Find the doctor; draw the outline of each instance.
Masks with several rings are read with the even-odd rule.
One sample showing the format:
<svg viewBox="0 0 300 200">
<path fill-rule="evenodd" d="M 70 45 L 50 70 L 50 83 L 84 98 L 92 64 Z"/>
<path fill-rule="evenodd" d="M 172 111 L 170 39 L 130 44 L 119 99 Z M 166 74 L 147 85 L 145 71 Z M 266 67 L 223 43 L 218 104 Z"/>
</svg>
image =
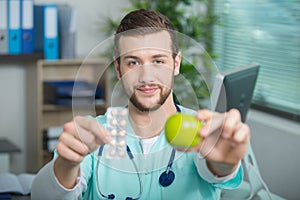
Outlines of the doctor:
<svg viewBox="0 0 300 200">
<path fill-rule="evenodd" d="M 176 40 L 173 26 L 167 17 L 155 11 L 137 10 L 125 15 L 117 29 L 115 39 L 115 67 L 117 75 L 128 97 L 128 106 L 129 114 L 126 141 L 130 152 L 123 159 L 108 159 L 104 156 L 98 157 L 99 146 L 105 147 L 100 151 L 106 152 L 106 144 L 112 141 L 105 129 L 107 115 L 102 115 L 93 119 L 80 116 L 76 116 L 73 120 L 65 124 L 56 149 L 55 158 L 40 170 L 33 183 L 31 199 L 155 199 L 219 199 L 222 187 L 228 189 L 238 187 L 242 180 L 243 176 L 241 161 L 247 151 L 250 135 L 249 127 L 241 122 L 239 111 L 233 109 L 226 113 L 217 113 L 207 110 L 194 111 L 174 104 L 172 89 L 174 76 L 179 73 L 181 57 Z M 172 148 L 166 141 L 164 134 L 164 125 L 169 116 L 178 112 L 194 115 L 201 121 L 206 121 L 205 126 L 198 132 L 203 139 L 196 147 L 179 151 Z M 160 176 L 165 173 L 169 174 L 171 170 L 174 175 L 173 179 L 166 184 L 160 182 Z"/>
</svg>

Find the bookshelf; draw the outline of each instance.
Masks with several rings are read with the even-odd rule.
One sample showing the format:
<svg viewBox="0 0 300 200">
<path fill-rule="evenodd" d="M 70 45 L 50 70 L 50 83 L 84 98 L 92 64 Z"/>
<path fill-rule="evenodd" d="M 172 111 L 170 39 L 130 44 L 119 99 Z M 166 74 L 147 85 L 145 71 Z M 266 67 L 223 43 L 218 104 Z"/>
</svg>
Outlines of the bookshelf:
<svg viewBox="0 0 300 200">
<path fill-rule="evenodd" d="M 41 59 L 45 58 L 44 57 L 43 53 L 34 53 L 30 54 L 0 54 L 0 60 L 3 62 L 21 61 L 23 62 L 30 61 L 35 61 Z"/>
<path fill-rule="evenodd" d="M 95 116 L 104 113 L 110 101 L 110 80 L 107 60 L 98 58 L 100 59 L 76 60 L 60 60 L 54 61 L 38 60 L 36 66 L 31 68 L 27 69 L 27 86 L 31 86 L 27 88 L 27 129 L 27 171 L 35 173 L 51 159 L 54 154 L 43 148 L 43 139 L 49 127 L 63 126 L 63 124 L 71 120 L 76 115 L 88 115 Z M 73 80 L 77 79 L 97 84 L 104 92 L 103 99 L 101 99 L 101 103 L 92 103 L 85 105 L 67 105 L 45 104 L 44 101 L 44 81 L 64 81 Z"/>
</svg>

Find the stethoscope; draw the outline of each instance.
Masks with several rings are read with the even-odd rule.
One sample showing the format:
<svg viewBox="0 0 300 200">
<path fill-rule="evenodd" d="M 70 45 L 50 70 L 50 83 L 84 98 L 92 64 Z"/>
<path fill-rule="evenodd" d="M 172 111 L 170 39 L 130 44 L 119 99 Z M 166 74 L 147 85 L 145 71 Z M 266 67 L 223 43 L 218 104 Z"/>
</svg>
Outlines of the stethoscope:
<svg viewBox="0 0 300 200">
<path fill-rule="evenodd" d="M 164 187 L 166 187 L 172 184 L 175 178 L 175 173 L 171 170 L 172 166 L 175 156 L 176 151 L 173 147 L 171 154 L 168 164 L 165 171 L 160 175 L 159 180 L 159 184 Z M 126 197 L 126 200 L 136 200 L 140 198 L 142 194 L 142 180 L 135 161 L 134 162 L 134 157 L 128 145 L 127 144 L 126 149 L 127 153 L 132 163 L 133 164 L 138 177 L 139 183 L 139 193 L 136 198 L 130 197 Z M 109 199 L 113 199 L 115 198 L 115 194 L 111 194 L 105 195 L 101 190 L 100 185 L 98 182 L 98 170 L 100 161 L 100 157 L 101 159 L 103 153 L 104 145 L 101 145 L 98 152 L 99 159 L 97 159 L 96 168 L 96 182 L 98 191 L 103 198 Z M 180 107 L 176 104 L 175 104 L 177 111 L 177 112 L 181 112 L 181 111 Z"/>
</svg>

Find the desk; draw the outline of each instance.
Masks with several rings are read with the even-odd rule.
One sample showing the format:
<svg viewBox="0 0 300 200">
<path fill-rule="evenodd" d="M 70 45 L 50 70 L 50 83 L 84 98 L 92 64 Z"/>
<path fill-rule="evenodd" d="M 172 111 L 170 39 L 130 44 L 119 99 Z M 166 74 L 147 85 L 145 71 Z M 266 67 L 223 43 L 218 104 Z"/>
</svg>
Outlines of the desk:
<svg viewBox="0 0 300 200">
<path fill-rule="evenodd" d="M 10 168 L 10 161 L 9 157 L 11 153 L 21 152 L 20 148 L 18 147 L 10 141 L 8 139 L 4 138 L 0 138 L 0 173 L 5 172 L 9 172 Z"/>
</svg>

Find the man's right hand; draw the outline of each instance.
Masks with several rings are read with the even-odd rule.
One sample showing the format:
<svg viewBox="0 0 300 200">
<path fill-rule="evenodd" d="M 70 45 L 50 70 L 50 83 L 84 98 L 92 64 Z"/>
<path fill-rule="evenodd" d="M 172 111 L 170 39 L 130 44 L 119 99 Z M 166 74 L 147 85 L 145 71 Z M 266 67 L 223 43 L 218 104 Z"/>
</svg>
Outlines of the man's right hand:
<svg viewBox="0 0 300 200">
<path fill-rule="evenodd" d="M 59 141 L 56 147 L 57 153 L 59 155 L 54 164 L 54 172 L 57 178 L 61 184 L 67 188 L 72 188 L 76 183 L 76 179 L 79 173 L 79 165 L 86 155 L 96 150 L 99 146 L 109 142 L 110 140 L 107 132 L 96 120 L 79 116 L 77 116 L 71 121 L 65 124 L 62 132 L 59 138 Z"/>
</svg>

